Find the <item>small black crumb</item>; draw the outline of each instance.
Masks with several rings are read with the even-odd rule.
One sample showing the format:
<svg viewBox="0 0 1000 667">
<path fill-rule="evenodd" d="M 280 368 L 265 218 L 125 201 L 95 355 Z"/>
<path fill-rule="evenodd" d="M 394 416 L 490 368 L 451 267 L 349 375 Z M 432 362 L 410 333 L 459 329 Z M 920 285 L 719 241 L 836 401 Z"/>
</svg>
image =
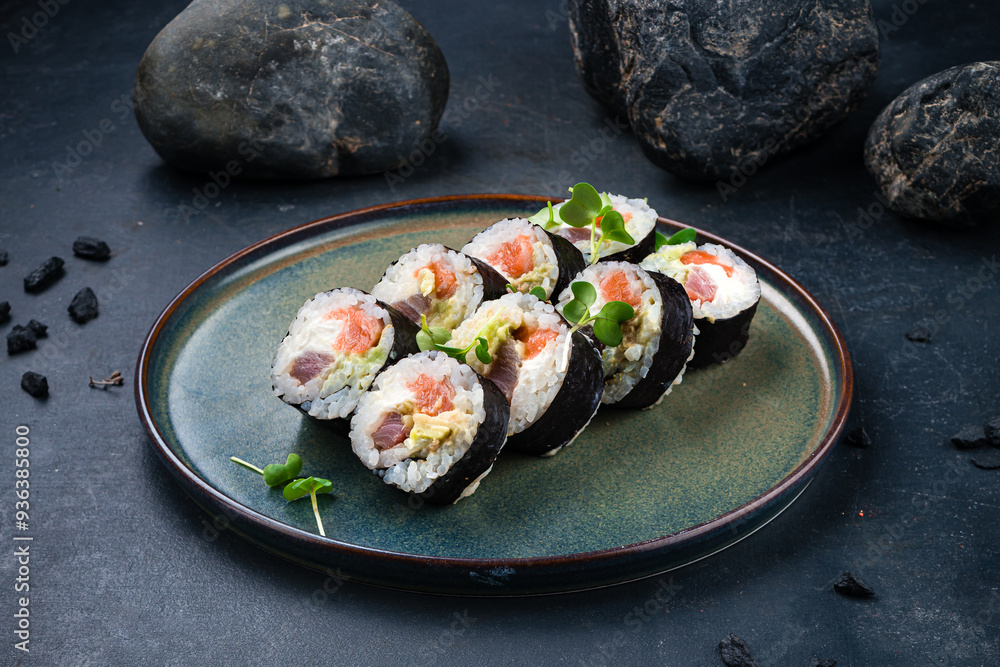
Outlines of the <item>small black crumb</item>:
<svg viewBox="0 0 1000 667">
<path fill-rule="evenodd" d="M 728 667 L 758 667 L 758 664 L 751 654 L 748 645 L 740 638 L 733 634 L 729 634 L 723 640 L 719 642 L 718 649 L 723 662 Z"/>
<path fill-rule="evenodd" d="M 978 468 L 986 470 L 991 470 L 1000 469 L 1000 452 L 993 449 L 989 449 L 979 453 L 971 460 L 972 464 Z"/>
<path fill-rule="evenodd" d="M 9 256 L 7 252 L 3 251 L 5 252 L 0 252 L 0 267 L 5 266 L 7 265 L 9 260 Z"/>
<path fill-rule="evenodd" d="M 45 398 L 50 394 L 46 377 L 40 374 L 28 370 L 22 377 L 21 382 L 22 389 L 35 398 Z"/>
<path fill-rule="evenodd" d="M 28 351 L 36 348 L 37 337 L 31 329 L 20 325 L 15 325 L 6 337 L 8 354 L 12 355 Z"/>
<path fill-rule="evenodd" d="M 78 292 L 73 298 L 68 308 L 70 315 L 75 322 L 82 325 L 98 316 L 98 303 L 97 298 L 91 288 L 85 287 Z"/>
<path fill-rule="evenodd" d="M 921 343 L 931 343 L 931 333 L 926 327 L 918 327 L 912 331 L 905 334 L 906 339 L 912 342 Z"/>
<path fill-rule="evenodd" d="M 34 293 L 41 292 L 55 282 L 64 275 L 63 266 L 64 262 L 61 258 L 53 256 L 44 262 L 24 279 L 24 288 L 26 292 Z"/>
<path fill-rule="evenodd" d="M 867 598 L 875 595 L 874 590 L 856 577 L 849 570 L 840 576 L 834 584 L 833 587 L 836 592 L 853 597 Z"/>
<path fill-rule="evenodd" d="M 995 447 L 1000 447 L 1000 415 L 989 420 L 984 427 L 984 432 L 991 445 Z"/>
<path fill-rule="evenodd" d="M 983 426 L 966 426 L 950 438 L 951 442 L 956 448 L 963 449 L 968 449 L 985 446 L 988 442 Z"/>
<path fill-rule="evenodd" d="M 5 301 L 0 303 L 0 324 L 5 324 L 10 321 L 11 317 L 10 316 L 11 308 L 9 302 Z"/>
<path fill-rule="evenodd" d="M 110 247 L 103 241 L 93 237 L 81 236 L 74 241 L 72 248 L 75 255 L 84 259 L 99 261 L 107 261 L 111 255 Z"/>
<path fill-rule="evenodd" d="M 866 448 L 871 445 L 871 440 L 865 429 L 862 426 L 854 429 L 849 433 L 848 433 L 846 442 L 851 445 L 857 447 Z"/>
<path fill-rule="evenodd" d="M 44 324 L 34 319 L 33 319 L 28 322 L 27 327 L 29 329 L 35 334 L 36 338 L 47 338 L 47 325 Z"/>
<path fill-rule="evenodd" d="M 814 657 L 812 658 L 807 667 L 836 667 L 836 660 L 830 659 L 822 659 Z"/>
</svg>

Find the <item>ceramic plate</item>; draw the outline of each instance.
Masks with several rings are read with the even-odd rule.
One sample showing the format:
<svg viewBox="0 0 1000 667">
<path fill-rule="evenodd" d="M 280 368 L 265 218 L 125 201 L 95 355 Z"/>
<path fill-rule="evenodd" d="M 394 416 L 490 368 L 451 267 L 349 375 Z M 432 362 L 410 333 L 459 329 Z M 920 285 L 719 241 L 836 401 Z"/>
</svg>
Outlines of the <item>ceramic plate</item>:
<svg viewBox="0 0 1000 667">
<path fill-rule="evenodd" d="M 307 419 L 271 394 L 269 371 L 272 354 L 300 305 L 315 294 L 341 285 L 370 290 L 390 263 L 420 242 L 440 242 L 456 248 L 497 219 L 536 212 L 547 199 L 513 195 L 482 195 L 421 200 L 365 209 L 309 223 L 256 244 L 228 258 L 197 279 L 168 305 L 152 328 L 143 347 L 136 372 L 137 406 L 156 452 L 187 492 L 222 524 L 261 547 L 300 564 L 381 586 L 438 593 L 520 595 L 593 588 L 654 575 L 698 560 L 740 540 L 773 519 L 804 490 L 841 431 L 851 402 L 851 366 L 843 340 L 826 313 L 803 288 L 769 263 L 710 234 L 700 233 L 699 242 L 716 242 L 733 248 L 758 271 L 763 295 L 744 353 L 726 365 L 690 372 L 661 406 L 643 412 L 603 408 L 574 444 L 547 460 L 504 451 L 476 494 L 450 507 L 433 507 L 384 484 L 355 459 L 348 441 Z M 229 461 L 234 455 L 260 465 L 283 461 L 292 450 L 303 457 L 306 473 L 333 480 L 335 497 L 320 497 L 327 538 L 318 536 L 309 500 L 288 503 L 253 473 Z M 660 219 L 660 230 L 668 235 L 683 225 Z"/>
</svg>

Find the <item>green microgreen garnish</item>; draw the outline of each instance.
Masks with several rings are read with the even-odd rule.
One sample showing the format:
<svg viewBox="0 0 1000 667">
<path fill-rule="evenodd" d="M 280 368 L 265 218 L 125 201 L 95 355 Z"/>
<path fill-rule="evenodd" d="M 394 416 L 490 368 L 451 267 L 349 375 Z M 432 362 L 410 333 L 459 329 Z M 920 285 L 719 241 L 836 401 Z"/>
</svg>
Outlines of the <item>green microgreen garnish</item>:
<svg viewBox="0 0 1000 667">
<path fill-rule="evenodd" d="M 256 466 L 234 456 L 230 457 L 231 461 L 256 472 L 264 477 L 264 481 L 268 486 L 273 488 L 297 477 L 301 471 L 302 467 L 302 461 L 299 455 L 291 452 L 288 456 L 285 464 L 271 464 L 267 466 L 262 470 Z"/>
<path fill-rule="evenodd" d="M 592 322 L 593 330 L 595 337 L 607 346 L 614 347 L 621 343 L 623 336 L 621 328 L 622 323 L 634 317 L 635 313 L 633 307 L 623 301 L 611 301 L 606 303 L 596 315 L 590 315 L 590 306 L 597 300 L 597 292 L 592 284 L 582 281 L 578 281 L 571 284 L 571 289 L 575 298 L 566 304 L 562 311 L 563 316 L 575 325 L 570 329 L 571 333 L 585 325 Z"/>
<path fill-rule="evenodd" d="M 286 486 L 283 490 L 283 495 L 286 500 L 290 502 L 309 495 L 311 499 L 312 506 L 320 535 L 325 537 L 325 533 L 319 512 L 316 494 L 321 493 L 330 493 L 332 490 L 332 482 L 329 480 L 310 476 L 306 478 L 296 480 Z"/>
<path fill-rule="evenodd" d="M 563 204 L 559 209 L 559 217 L 562 222 L 573 227 L 579 228 L 590 226 L 591 230 L 590 249 L 590 263 L 594 265 L 599 259 L 599 250 L 602 244 L 614 241 L 634 246 L 636 240 L 626 231 L 624 219 L 620 213 L 614 210 L 610 197 L 605 193 L 600 193 L 588 183 L 579 183 L 569 189 L 572 194 L 571 199 Z M 550 201 L 546 207 L 527 219 L 548 229 L 557 226 Z M 599 221 L 601 226 L 601 235 L 597 236 L 597 225 Z"/>
<path fill-rule="evenodd" d="M 435 350 L 441 351 L 465 364 L 468 352 L 474 348 L 476 356 L 482 364 L 488 364 L 492 362 L 492 358 L 489 352 L 489 344 L 486 338 L 478 334 L 472 342 L 464 348 L 457 348 L 444 345 L 444 343 L 451 339 L 451 333 L 446 329 L 439 327 L 428 327 L 425 315 L 421 315 L 421 330 L 415 338 L 420 351 Z"/>
<path fill-rule="evenodd" d="M 540 286 L 535 286 L 528 291 L 528 294 L 534 296 L 542 301 L 546 301 L 546 296 L 544 288 Z M 519 292 L 510 283 L 506 283 L 506 288 L 510 294 Z"/>
<path fill-rule="evenodd" d="M 677 232 L 668 238 L 659 232 L 656 232 L 655 239 L 655 244 L 654 251 L 665 245 L 677 245 L 695 241 L 697 234 L 696 230 L 692 228 L 687 228 Z"/>
<path fill-rule="evenodd" d="M 537 213 L 527 218 L 528 221 L 541 226 L 547 230 L 559 225 L 555 219 L 553 206 L 551 200 L 544 209 L 542 209 Z"/>
</svg>

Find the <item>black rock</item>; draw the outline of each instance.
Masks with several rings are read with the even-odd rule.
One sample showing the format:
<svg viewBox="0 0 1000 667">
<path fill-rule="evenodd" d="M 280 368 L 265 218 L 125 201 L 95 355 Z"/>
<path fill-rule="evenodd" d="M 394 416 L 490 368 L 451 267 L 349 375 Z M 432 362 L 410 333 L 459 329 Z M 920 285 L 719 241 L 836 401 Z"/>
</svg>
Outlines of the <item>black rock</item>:
<svg viewBox="0 0 1000 667">
<path fill-rule="evenodd" d="M 836 667 L 836 660 L 830 659 L 822 659 L 814 657 L 810 661 L 807 667 Z"/>
<path fill-rule="evenodd" d="M 11 309 L 9 302 L 5 301 L 0 303 L 0 325 L 5 324 L 10 321 L 11 317 L 10 315 Z"/>
<path fill-rule="evenodd" d="M 36 338 L 47 338 L 47 325 L 44 324 L 34 319 L 33 319 L 28 322 L 27 327 L 29 329 L 35 334 Z"/>
<path fill-rule="evenodd" d="M 36 348 L 37 336 L 31 329 L 20 325 L 15 325 L 6 337 L 8 354 L 12 355 L 28 351 Z"/>
<path fill-rule="evenodd" d="M 737 187 L 767 161 L 815 139 L 853 112 L 861 103 L 876 78 L 879 60 L 879 37 L 869 0 L 766 0 L 750 3 L 718 2 L 714 0 L 680 0 L 668 3 L 645 0 L 579 0 L 570 3 L 570 31 L 578 70 L 589 93 L 623 119 L 627 118 L 647 157 L 676 176 L 702 180 L 740 178 Z"/>
<path fill-rule="evenodd" d="M 1000 61 L 972 63 L 948 69 L 918 82 L 903 92 L 881 112 L 869 130 L 865 150 L 865 161 L 889 207 L 904 216 L 963 227 L 986 221 L 993 223 L 1000 212 L 1000 155 L 995 138 L 1000 135 Z"/>
<path fill-rule="evenodd" d="M 24 279 L 24 288 L 26 292 L 34 293 L 41 292 L 55 282 L 64 275 L 63 265 L 65 261 L 60 258 L 53 256 L 44 262 Z"/>
<path fill-rule="evenodd" d="M 264 179 L 310 179 L 388 171 L 404 163 L 412 153 L 425 158 L 440 138 L 435 132 L 449 93 L 449 72 L 441 51 L 427 31 L 403 9 L 385 0 L 288 0 L 280 4 L 263 0 L 195 0 L 157 35 L 140 62 L 133 89 L 136 117 L 143 133 L 163 159 L 178 168 L 208 174 L 220 189 L 233 177 Z"/>
<path fill-rule="evenodd" d="M 3 251 L 5 252 L 0 252 L 0 267 L 5 266 L 7 265 L 9 260 L 9 256 L 7 252 Z"/>
<path fill-rule="evenodd" d="M 847 443 L 853 446 L 865 448 L 869 447 L 872 442 L 864 427 L 857 427 L 847 434 Z"/>
<path fill-rule="evenodd" d="M 974 466 L 986 470 L 991 470 L 1000 469 L 1000 451 L 991 448 L 977 454 L 971 461 Z"/>
<path fill-rule="evenodd" d="M 740 638 L 733 634 L 729 634 L 723 640 L 719 642 L 718 649 L 723 662 L 728 667 L 758 667 L 758 664 L 750 652 L 748 645 Z"/>
<path fill-rule="evenodd" d="M 967 449 L 979 447 L 989 444 L 989 440 L 986 435 L 983 426 L 966 426 L 950 438 L 951 443 L 957 448 L 962 449 Z"/>
<path fill-rule="evenodd" d="M 73 298 L 68 308 L 69 314 L 75 322 L 82 325 L 98 316 L 98 302 L 95 294 L 89 287 L 85 287 L 78 292 Z"/>
<path fill-rule="evenodd" d="M 833 585 L 835 591 L 844 595 L 853 597 L 866 598 L 874 596 L 875 594 L 874 590 L 859 579 L 849 571 L 841 575 Z"/>
<path fill-rule="evenodd" d="M 917 327 L 912 331 L 905 334 L 905 338 L 911 342 L 924 343 L 930 343 L 932 339 L 932 334 L 926 327 Z"/>
<path fill-rule="evenodd" d="M 50 394 L 46 377 L 40 374 L 30 371 L 23 374 L 21 381 L 21 385 L 22 389 L 35 398 L 45 398 Z"/>
<path fill-rule="evenodd" d="M 107 261 L 111 255 L 110 249 L 106 242 L 93 237 L 81 236 L 74 241 L 72 248 L 75 255 L 85 259 L 97 261 Z"/>
<path fill-rule="evenodd" d="M 989 444 L 995 447 L 1000 447 L 1000 415 L 989 420 L 984 427 L 984 433 L 989 441 Z"/>
</svg>

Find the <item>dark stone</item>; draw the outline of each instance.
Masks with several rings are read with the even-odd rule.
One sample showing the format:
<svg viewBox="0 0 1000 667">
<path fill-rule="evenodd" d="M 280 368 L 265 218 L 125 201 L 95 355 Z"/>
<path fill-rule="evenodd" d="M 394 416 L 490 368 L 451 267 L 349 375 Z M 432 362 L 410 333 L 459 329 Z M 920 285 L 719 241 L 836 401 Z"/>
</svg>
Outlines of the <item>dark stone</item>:
<svg viewBox="0 0 1000 667">
<path fill-rule="evenodd" d="M 932 334 L 926 327 L 918 327 L 912 331 L 905 334 L 905 338 L 911 342 L 924 343 L 930 343 L 932 339 Z"/>
<path fill-rule="evenodd" d="M 847 596 L 863 598 L 868 598 L 876 595 L 873 589 L 859 579 L 849 571 L 841 575 L 833 585 L 834 590 L 839 593 Z"/>
<path fill-rule="evenodd" d="M 980 447 L 989 444 L 989 440 L 985 434 L 984 427 L 980 425 L 974 426 L 966 426 L 950 438 L 951 443 L 957 448 L 962 449 L 968 449 Z"/>
<path fill-rule="evenodd" d="M 20 325 L 15 325 L 6 337 L 8 354 L 12 355 L 32 350 L 36 348 L 37 336 L 31 329 Z"/>
<path fill-rule="evenodd" d="M 65 261 L 60 258 L 53 256 L 45 261 L 24 279 L 24 288 L 26 292 L 33 293 L 37 293 L 42 291 L 54 283 L 65 274 L 63 267 Z"/>
<path fill-rule="evenodd" d="M 75 322 L 82 325 L 98 316 L 98 302 L 96 296 L 90 287 L 85 287 L 74 296 L 68 309 L 69 314 Z"/>
<path fill-rule="evenodd" d="M 5 301 L 0 303 L 0 325 L 5 324 L 10 321 L 11 317 L 10 315 L 11 309 L 9 302 Z"/>
<path fill-rule="evenodd" d="M 5 266 L 8 264 L 9 260 L 9 256 L 7 252 L 0 252 L 0 267 Z"/>
<path fill-rule="evenodd" d="M 142 132 L 165 161 L 183 170 L 209 172 L 220 189 L 233 177 L 265 179 L 310 179 L 382 172 L 400 166 L 417 150 L 425 158 L 442 138 L 435 132 L 449 94 L 449 72 L 441 51 L 427 31 L 403 9 L 385 0 L 288 0 L 282 4 L 255 0 L 195 0 L 157 35 L 140 62 L 133 89 L 136 117 Z"/>
<path fill-rule="evenodd" d="M 869 447 L 872 441 L 866 431 L 863 427 L 859 427 L 852 430 L 847 436 L 847 443 L 853 446 L 865 448 Z"/>
<path fill-rule="evenodd" d="M 733 634 L 729 634 L 723 640 L 719 642 L 718 649 L 723 662 L 728 667 L 758 667 L 758 664 L 750 652 L 748 645 L 740 638 Z"/>
<path fill-rule="evenodd" d="M 666 4 L 649 0 L 578 0 L 570 4 L 570 30 L 578 70 L 589 93 L 619 116 L 627 118 L 646 155 L 657 165 L 683 178 L 710 180 L 750 176 L 769 159 L 814 140 L 858 108 L 876 78 L 879 60 L 879 36 L 869 0 L 767 0 L 751 3 L 725 3 L 714 0 L 680 0 Z"/>
<path fill-rule="evenodd" d="M 991 470 L 1000 469 L 1000 451 L 991 448 L 977 454 L 971 461 L 974 466 L 986 470 Z"/>
<path fill-rule="evenodd" d="M 34 319 L 33 319 L 28 322 L 27 327 L 29 329 L 35 334 L 36 338 L 47 338 L 47 325 L 44 324 Z"/>
<path fill-rule="evenodd" d="M 992 224 L 1000 211 L 1000 151 L 996 139 L 1000 134 L 1000 61 L 972 63 L 948 69 L 925 79 L 907 89 L 883 110 L 870 128 L 865 147 L 865 160 L 890 208 L 904 216 L 962 227 L 988 221 Z"/>
<path fill-rule="evenodd" d="M 46 377 L 40 374 L 30 371 L 23 373 L 21 381 L 21 388 L 35 398 L 45 398 L 50 394 Z"/>
<path fill-rule="evenodd" d="M 984 433 L 988 440 L 990 445 L 996 447 L 1000 447 L 1000 415 L 989 420 L 984 427 Z"/>
<path fill-rule="evenodd" d="M 111 255 L 110 249 L 106 242 L 93 237 L 81 236 L 74 241 L 72 248 L 75 255 L 81 258 L 96 261 L 107 261 Z"/>
<path fill-rule="evenodd" d="M 813 657 L 810 661 L 807 667 L 836 667 L 836 660 L 830 659 L 822 659 Z"/>
</svg>

